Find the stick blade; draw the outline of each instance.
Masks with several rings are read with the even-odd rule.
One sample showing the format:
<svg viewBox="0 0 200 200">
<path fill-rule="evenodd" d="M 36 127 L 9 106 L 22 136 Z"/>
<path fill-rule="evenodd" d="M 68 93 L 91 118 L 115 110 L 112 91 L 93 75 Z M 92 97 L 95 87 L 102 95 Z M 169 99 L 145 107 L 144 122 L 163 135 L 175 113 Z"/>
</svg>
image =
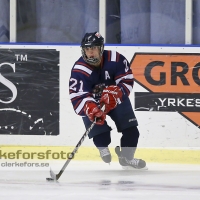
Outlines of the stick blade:
<svg viewBox="0 0 200 200">
<path fill-rule="evenodd" d="M 54 179 L 50 178 L 46 178 L 47 181 L 50 182 L 55 182 Z"/>
</svg>

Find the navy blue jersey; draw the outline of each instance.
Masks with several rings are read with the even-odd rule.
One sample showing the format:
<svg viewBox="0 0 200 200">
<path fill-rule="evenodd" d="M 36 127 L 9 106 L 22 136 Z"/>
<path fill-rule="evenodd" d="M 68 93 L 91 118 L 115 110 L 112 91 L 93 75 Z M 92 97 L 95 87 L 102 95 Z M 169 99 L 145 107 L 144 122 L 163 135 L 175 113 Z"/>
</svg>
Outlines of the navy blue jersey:
<svg viewBox="0 0 200 200">
<path fill-rule="evenodd" d="M 104 50 L 102 57 L 101 67 L 95 67 L 90 65 L 84 61 L 81 56 L 75 63 L 71 71 L 71 75 L 69 83 L 69 88 L 70 98 L 73 105 L 74 110 L 78 115 L 85 116 L 84 110 L 83 109 L 87 101 L 92 101 L 97 103 L 101 96 L 102 90 L 104 88 L 111 85 L 115 85 L 119 86 L 122 90 L 123 94 L 122 101 L 126 99 L 129 95 L 133 87 L 133 75 L 131 70 L 130 65 L 126 58 L 121 54 L 115 51 Z"/>
</svg>

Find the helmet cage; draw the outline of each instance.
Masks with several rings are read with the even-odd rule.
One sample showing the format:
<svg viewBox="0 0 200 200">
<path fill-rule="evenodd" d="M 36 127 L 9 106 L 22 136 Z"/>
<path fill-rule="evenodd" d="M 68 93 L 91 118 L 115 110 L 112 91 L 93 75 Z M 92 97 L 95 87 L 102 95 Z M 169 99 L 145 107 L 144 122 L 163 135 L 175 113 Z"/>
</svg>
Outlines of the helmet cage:
<svg viewBox="0 0 200 200">
<path fill-rule="evenodd" d="M 89 63 L 87 64 L 95 65 L 100 64 L 102 55 L 104 50 L 104 45 L 100 45 L 102 46 L 98 46 L 100 51 L 99 58 L 88 58 L 85 52 L 85 48 L 87 47 L 81 47 L 81 50 L 82 56 L 85 62 Z"/>
</svg>

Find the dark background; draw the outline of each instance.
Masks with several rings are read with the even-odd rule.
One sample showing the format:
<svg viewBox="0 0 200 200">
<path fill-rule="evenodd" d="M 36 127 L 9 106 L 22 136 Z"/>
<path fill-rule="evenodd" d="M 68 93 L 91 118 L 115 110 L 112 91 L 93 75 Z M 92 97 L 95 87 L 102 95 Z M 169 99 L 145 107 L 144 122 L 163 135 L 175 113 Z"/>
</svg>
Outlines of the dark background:
<svg viewBox="0 0 200 200">
<path fill-rule="evenodd" d="M 0 49 L 0 64 L 7 62 L 8 63 L 15 63 L 15 73 L 11 66 L 4 64 L 0 69 L 0 74 L 5 78 L 12 82 L 17 87 L 17 98 L 11 103 L 7 104 L 0 102 L 0 134 L 36 135 L 59 135 L 59 60 L 59 52 L 52 49 L 36 49 L 38 50 L 30 49 Z M 12 91 L 8 87 L 1 83 L 1 77 L 0 79 L 0 100 L 7 101 L 13 96 Z M 17 60 L 15 54 L 27 55 L 27 61 L 26 61 Z"/>
</svg>

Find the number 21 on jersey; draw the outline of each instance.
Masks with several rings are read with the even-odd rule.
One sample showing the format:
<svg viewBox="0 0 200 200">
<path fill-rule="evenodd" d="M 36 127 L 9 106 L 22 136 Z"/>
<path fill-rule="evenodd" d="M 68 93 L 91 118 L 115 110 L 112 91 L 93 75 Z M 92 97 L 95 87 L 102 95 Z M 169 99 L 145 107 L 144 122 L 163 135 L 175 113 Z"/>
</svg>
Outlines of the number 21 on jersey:
<svg viewBox="0 0 200 200">
<path fill-rule="evenodd" d="M 70 81 L 71 82 L 73 83 L 70 85 L 70 90 L 81 92 L 83 92 L 83 81 L 82 80 L 78 81 L 80 82 L 78 83 L 77 79 L 71 78 Z"/>
</svg>

